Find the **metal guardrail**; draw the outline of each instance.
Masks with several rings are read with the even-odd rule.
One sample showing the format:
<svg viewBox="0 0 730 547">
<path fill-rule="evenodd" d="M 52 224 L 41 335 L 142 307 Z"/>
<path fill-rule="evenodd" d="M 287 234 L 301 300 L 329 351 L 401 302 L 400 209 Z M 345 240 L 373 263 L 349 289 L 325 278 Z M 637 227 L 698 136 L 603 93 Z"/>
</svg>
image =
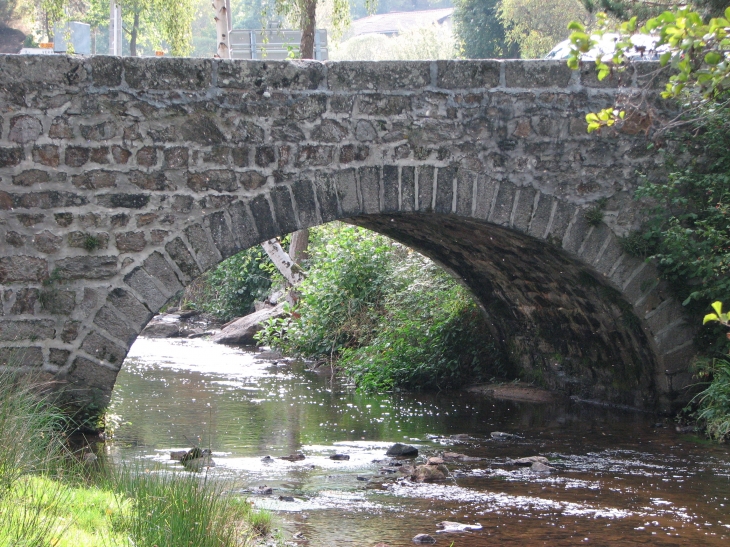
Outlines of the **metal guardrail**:
<svg viewBox="0 0 730 547">
<path fill-rule="evenodd" d="M 275 29 L 267 30 L 254 30 L 234 29 L 229 32 L 229 42 L 232 59 L 258 59 L 281 60 L 290 58 L 298 54 L 302 32 L 298 30 Z M 328 59 L 328 52 L 327 31 L 323 29 L 318 29 L 315 34 L 315 59 L 323 61 Z"/>
</svg>

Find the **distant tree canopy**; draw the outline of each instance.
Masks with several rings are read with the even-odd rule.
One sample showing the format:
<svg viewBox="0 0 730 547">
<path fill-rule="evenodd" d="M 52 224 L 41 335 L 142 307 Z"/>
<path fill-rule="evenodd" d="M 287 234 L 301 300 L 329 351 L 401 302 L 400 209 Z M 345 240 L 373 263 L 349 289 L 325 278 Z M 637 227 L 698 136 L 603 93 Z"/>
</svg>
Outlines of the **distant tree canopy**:
<svg viewBox="0 0 730 547">
<path fill-rule="evenodd" d="M 589 14 L 580 0 L 552 0 L 548 2 L 541 0 L 501 0 L 498 9 L 498 16 L 505 29 L 506 44 L 518 46 L 522 58 L 543 58 L 557 43 L 569 37 L 568 24 L 572 21 L 579 21 L 584 24 L 588 24 Z"/>
<path fill-rule="evenodd" d="M 594 14 L 600 12 L 604 12 L 621 20 L 628 20 L 635 15 L 640 23 L 657 16 L 663 12 L 684 5 L 690 4 L 704 17 L 714 17 L 722 15 L 724 11 L 730 4 L 730 0 L 695 0 L 690 2 L 681 0 L 581 0 L 588 12 Z"/>
<path fill-rule="evenodd" d="M 0 25 L 7 25 L 14 18 L 15 11 L 17 4 L 17 0 L 0 0 Z"/>
<path fill-rule="evenodd" d="M 499 0 L 454 0 L 454 29 L 461 43 L 465 58 L 514 58 L 519 56 L 519 46 L 515 43 L 507 43 L 506 35 L 504 26 L 498 15 Z"/>
</svg>

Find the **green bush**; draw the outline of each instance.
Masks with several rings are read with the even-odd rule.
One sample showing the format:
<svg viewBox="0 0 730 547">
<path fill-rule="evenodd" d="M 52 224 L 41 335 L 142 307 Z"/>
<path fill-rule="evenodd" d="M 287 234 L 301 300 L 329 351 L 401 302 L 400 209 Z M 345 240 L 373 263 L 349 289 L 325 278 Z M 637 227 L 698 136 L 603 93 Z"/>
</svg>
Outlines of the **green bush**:
<svg viewBox="0 0 730 547">
<path fill-rule="evenodd" d="M 183 297 L 182 306 L 207 312 L 225 321 L 248 314 L 252 311 L 254 302 L 265 298 L 271 287 L 275 268 L 261 246 L 255 246 L 225 260 L 194 283 Z"/>
<path fill-rule="evenodd" d="M 288 318 L 272 320 L 259 335 L 260 342 L 309 358 L 338 363 L 344 373 L 364 390 L 415 389 L 444 389 L 508 374 L 507 361 L 497 354 L 483 315 L 467 291 L 428 259 L 382 236 L 360 228 L 335 223 L 313 230 L 307 279 L 300 285 L 301 301 Z"/>
</svg>

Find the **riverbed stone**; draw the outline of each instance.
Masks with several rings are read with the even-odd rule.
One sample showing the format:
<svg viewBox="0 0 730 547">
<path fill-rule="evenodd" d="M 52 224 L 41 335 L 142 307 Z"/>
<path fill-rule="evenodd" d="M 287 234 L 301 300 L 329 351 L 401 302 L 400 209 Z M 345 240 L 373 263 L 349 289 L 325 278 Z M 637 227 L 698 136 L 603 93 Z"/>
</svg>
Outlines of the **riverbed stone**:
<svg viewBox="0 0 730 547">
<path fill-rule="evenodd" d="M 386 454 L 387 456 L 400 457 L 416 457 L 418 454 L 418 449 L 413 446 L 400 443 L 396 443 L 387 449 Z"/>
<path fill-rule="evenodd" d="M 266 308 L 243 317 L 225 326 L 220 332 L 213 337 L 212 341 L 219 344 L 241 346 L 249 346 L 258 344 L 253 336 L 263 328 L 263 323 L 273 318 L 281 316 L 284 312 L 284 303 L 271 308 Z"/>
</svg>

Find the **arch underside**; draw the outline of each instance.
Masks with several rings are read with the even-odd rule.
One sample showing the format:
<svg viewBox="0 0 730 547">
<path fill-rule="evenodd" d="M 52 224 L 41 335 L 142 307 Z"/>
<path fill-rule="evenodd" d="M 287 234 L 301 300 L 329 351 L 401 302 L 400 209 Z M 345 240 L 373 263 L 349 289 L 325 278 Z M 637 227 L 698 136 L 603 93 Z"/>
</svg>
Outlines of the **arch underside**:
<svg viewBox="0 0 730 547">
<path fill-rule="evenodd" d="M 558 61 L 491 61 L 375 63 L 310 63 L 46 56 L 0 56 L 0 240 L 4 244 L 0 264 L 0 366 L 15 351 L 24 366 L 42 370 L 79 406 L 104 406 L 129 347 L 148 321 L 173 295 L 225 258 L 267 239 L 335 220 L 346 220 L 391 236 L 437 260 L 472 290 L 490 319 L 494 335 L 526 378 L 584 397 L 637 406 L 669 408 L 681 402 L 690 378 L 687 365 L 693 353 L 692 331 L 651 265 L 623 253 L 619 238 L 641 222 L 641 208 L 632 197 L 640 171 L 653 178 L 662 170 L 642 135 L 609 134 L 599 140 L 585 134 L 584 113 L 611 105 L 620 82 L 598 83 L 590 70 L 575 73 Z"/>
</svg>

